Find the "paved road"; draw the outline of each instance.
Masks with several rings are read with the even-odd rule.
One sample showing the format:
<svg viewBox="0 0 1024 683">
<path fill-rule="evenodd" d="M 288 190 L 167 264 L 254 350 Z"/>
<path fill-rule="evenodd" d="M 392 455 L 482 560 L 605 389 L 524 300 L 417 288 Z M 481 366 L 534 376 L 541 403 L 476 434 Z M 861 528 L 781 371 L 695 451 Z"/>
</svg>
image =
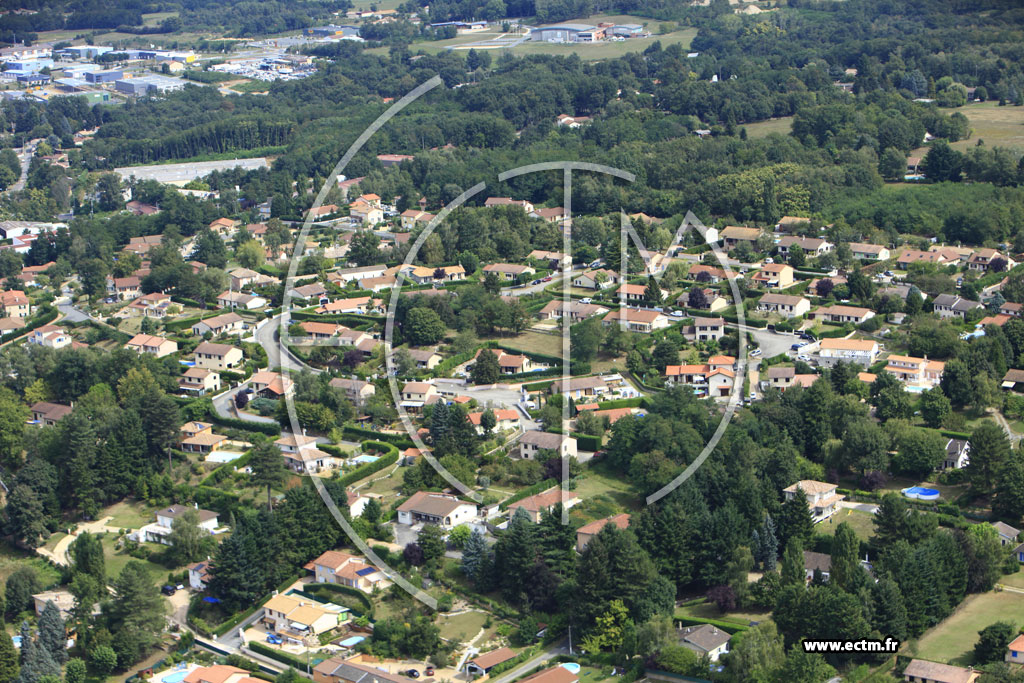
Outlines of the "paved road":
<svg viewBox="0 0 1024 683">
<path fill-rule="evenodd" d="M 249 384 L 248 380 L 236 388 L 225 391 L 213 397 L 212 401 L 215 411 L 222 417 L 234 419 L 240 419 L 251 422 L 260 423 L 277 423 L 274 419 L 247 412 L 240 412 L 236 414 L 232 407 L 235 395 L 243 388 Z"/>
<path fill-rule="evenodd" d="M 95 318 L 75 307 L 66 297 L 63 303 L 58 303 L 57 307 L 64 319 L 74 323 L 89 320 L 93 320 L 97 322 L 104 322 Z"/>
<path fill-rule="evenodd" d="M 261 323 L 254 333 L 252 339 L 261 345 L 267 353 L 269 361 L 268 367 L 273 368 L 282 367 L 282 347 L 275 334 L 279 328 L 283 312 L 275 317 Z M 317 375 L 322 371 L 306 364 L 285 347 L 284 349 L 285 359 L 288 363 L 288 367 L 295 370 L 308 369 Z"/>
<path fill-rule="evenodd" d="M 41 140 L 32 140 L 17 154 L 21 163 L 21 174 L 19 180 L 8 189 L 11 191 L 19 191 L 24 189 L 27 179 L 28 171 L 37 146 Z"/>
<path fill-rule="evenodd" d="M 1010 425 L 1003 415 L 997 410 L 993 409 L 989 409 L 988 413 L 1002 428 L 1006 433 L 1012 445 L 1015 444 L 1021 440 L 1024 436 L 1020 435 L 1013 431 Z"/>
<path fill-rule="evenodd" d="M 577 269 L 568 271 L 554 275 L 552 280 L 547 282 L 541 282 L 537 284 L 531 284 L 524 287 L 517 287 L 509 286 L 501 288 L 501 294 L 504 295 L 517 297 L 541 292 L 551 285 L 561 282 L 564 277 L 572 277 L 582 271 Z"/>
</svg>

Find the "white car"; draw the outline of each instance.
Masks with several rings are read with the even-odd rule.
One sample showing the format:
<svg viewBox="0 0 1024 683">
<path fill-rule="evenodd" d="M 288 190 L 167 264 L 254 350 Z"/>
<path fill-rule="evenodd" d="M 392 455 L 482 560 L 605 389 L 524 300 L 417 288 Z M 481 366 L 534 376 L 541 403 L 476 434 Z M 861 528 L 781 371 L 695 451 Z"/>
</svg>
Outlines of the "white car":
<svg viewBox="0 0 1024 683">
<path fill-rule="evenodd" d="M 749 355 L 752 357 L 757 357 L 761 355 L 762 353 L 762 349 L 758 347 L 752 350 Z"/>
<path fill-rule="evenodd" d="M 680 318 L 684 317 L 684 315 L 682 311 L 672 311 L 670 314 L 671 317 Z"/>
<path fill-rule="evenodd" d="M 590 304 L 592 303 L 592 299 L 590 298 L 583 298 L 579 301 L 583 304 Z"/>
</svg>

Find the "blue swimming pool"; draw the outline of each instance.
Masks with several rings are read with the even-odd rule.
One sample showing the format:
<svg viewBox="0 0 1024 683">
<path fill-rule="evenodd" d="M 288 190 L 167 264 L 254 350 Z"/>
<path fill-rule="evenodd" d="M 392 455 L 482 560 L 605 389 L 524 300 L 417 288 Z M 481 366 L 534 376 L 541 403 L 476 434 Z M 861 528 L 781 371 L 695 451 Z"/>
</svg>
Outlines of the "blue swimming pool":
<svg viewBox="0 0 1024 683">
<path fill-rule="evenodd" d="M 906 497 L 924 500 L 935 500 L 939 498 L 940 494 L 939 490 L 915 486 L 902 490 L 902 492 Z"/>
<path fill-rule="evenodd" d="M 577 674 L 580 672 L 581 666 L 580 664 L 571 662 L 561 664 L 561 667 L 569 671 L 570 673 Z"/>
<path fill-rule="evenodd" d="M 366 639 L 362 636 L 353 636 L 340 641 L 339 645 L 343 647 L 349 648 L 353 647 Z"/>
<path fill-rule="evenodd" d="M 161 683 L 181 683 L 189 672 L 187 669 L 182 668 L 169 673 L 161 678 Z"/>
</svg>

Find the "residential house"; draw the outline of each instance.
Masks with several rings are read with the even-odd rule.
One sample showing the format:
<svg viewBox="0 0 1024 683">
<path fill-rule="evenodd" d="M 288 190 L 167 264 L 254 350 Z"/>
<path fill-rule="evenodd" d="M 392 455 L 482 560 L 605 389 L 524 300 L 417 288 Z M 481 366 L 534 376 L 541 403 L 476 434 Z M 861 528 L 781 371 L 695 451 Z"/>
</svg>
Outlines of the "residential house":
<svg viewBox="0 0 1024 683">
<path fill-rule="evenodd" d="M 400 214 L 400 220 L 402 228 L 407 230 L 411 230 L 420 225 L 427 225 L 430 221 L 434 219 L 435 215 L 419 209 L 408 209 Z"/>
<path fill-rule="evenodd" d="M 534 523 L 539 523 L 543 513 L 550 513 L 558 504 L 562 504 L 564 509 L 569 509 L 582 501 L 575 492 L 562 489 L 557 485 L 545 491 L 523 499 L 509 506 L 508 511 L 510 515 L 514 515 L 519 509 L 523 509 Z"/>
<path fill-rule="evenodd" d="M 912 683 L 973 683 L 982 675 L 982 671 L 951 665 L 917 659 L 912 659 L 903 671 L 903 680 Z"/>
<path fill-rule="evenodd" d="M 350 204 L 349 212 L 349 216 L 352 221 L 368 227 L 376 226 L 384 222 L 384 211 L 378 206 L 374 206 L 359 198 Z"/>
<path fill-rule="evenodd" d="M 788 232 L 793 231 L 801 226 L 809 225 L 811 218 L 788 216 L 783 216 L 777 224 L 776 223 L 775 229 L 780 232 Z"/>
<path fill-rule="evenodd" d="M 414 268 L 407 273 L 407 277 L 417 284 L 431 284 L 437 282 L 443 283 L 461 281 L 465 280 L 466 274 L 464 267 L 460 265 L 454 265 L 434 268 L 419 266 Z M 366 279 L 360 285 L 365 289 L 370 289 L 366 285 Z"/>
<path fill-rule="evenodd" d="M 29 299 L 23 291 L 19 290 L 9 290 L 0 292 L 0 309 L 2 309 L 2 314 L 0 317 L 21 318 L 28 318 L 31 314 L 31 307 Z"/>
<path fill-rule="evenodd" d="M 301 435 L 287 434 L 275 440 L 275 444 L 280 449 L 286 465 L 289 469 L 297 474 L 315 474 L 332 469 L 339 465 L 338 459 L 334 456 L 315 448 L 316 439 L 312 437 Z"/>
<path fill-rule="evenodd" d="M 426 382 L 407 382 L 402 388 L 400 406 L 411 412 L 419 412 L 423 406 L 436 402 L 439 398 L 435 385 Z"/>
<path fill-rule="evenodd" d="M 527 429 L 519 440 L 519 457 L 523 459 L 536 459 L 538 452 L 542 450 L 552 450 L 561 457 L 577 458 L 577 443 L 575 438 L 566 435 Z"/>
<path fill-rule="evenodd" d="M 217 306 L 221 308 L 232 310 L 240 309 L 245 310 L 254 310 L 262 308 L 266 306 L 268 302 L 265 298 L 258 296 L 237 291 L 228 290 L 217 296 Z"/>
<path fill-rule="evenodd" d="M 546 262 L 549 270 L 556 270 L 570 268 L 572 264 L 572 257 L 561 252 L 542 250 L 534 250 L 529 253 L 527 258 L 539 261 Z"/>
<path fill-rule="evenodd" d="M 655 330 L 667 328 L 670 322 L 666 316 L 659 312 L 652 310 L 624 307 L 618 310 L 607 313 L 602 319 L 602 324 L 606 326 L 614 324 L 619 324 L 630 331 L 648 334 Z"/>
<path fill-rule="evenodd" d="M 762 296 L 759 300 L 756 310 L 760 312 L 776 314 L 786 318 L 791 318 L 800 316 L 806 314 L 810 308 L 810 304 L 809 300 L 803 297 L 778 294 L 773 293 L 769 293 Z"/>
<path fill-rule="evenodd" d="M 941 469 L 964 469 L 969 463 L 970 444 L 968 440 L 949 438 L 945 447 L 945 456 L 942 464 Z"/>
<path fill-rule="evenodd" d="M 494 430 L 499 431 L 505 431 L 519 428 L 520 422 L 520 413 L 514 409 L 491 409 L 496 421 Z M 479 434 L 484 435 L 485 431 L 482 425 L 482 418 L 485 411 L 470 412 L 467 416 L 471 423 Z"/>
<path fill-rule="evenodd" d="M 631 304 L 639 303 L 644 301 L 646 297 L 646 286 L 641 284 L 629 284 L 627 283 L 620 286 L 616 292 L 616 298 L 620 301 L 624 301 Z"/>
<path fill-rule="evenodd" d="M 158 246 L 162 243 L 162 237 L 158 234 L 149 236 L 131 237 L 128 244 L 123 249 L 123 251 L 133 253 L 140 256 L 146 256 L 150 250 Z"/>
<path fill-rule="evenodd" d="M 365 278 L 372 277 L 379 277 L 384 276 L 388 268 L 385 264 L 374 265 L 350 268 L 335 271 L 328 274 L 328 280 L 334 283 L 343 286 L 349 282 L 357 282 Z"/>
<path fill-rule="evenodd" d="M 235 220 L 222 217 L 211 222 L 208 227 L 213 233 L 226 238 L 231 237 L 234 233 L 240 222 Z"/>
<path fill-rule="evenodd" d="M 236 313 L 232 312 L 222 314 L 199 321 L 192 326 L 192 333 L 197 336 L 203 336 L 208 332 L 214 336 L 234 334 L 240 333 L 244 328 L 244 320 Z"/>
<path fill-rule="evenodd" d="M 299 323 L 306 336 L 314 340 L 322 340 L 331 338 L 337 335 L 344 327 L 331 323 L 307 322 Z"/>
<path fill-rule="evenodd" d="M 342 622 L 347 611 L 342 608 L 330 608 L 326 605 L 300 596 L 285 594 L 276 594 L 264 604 L 261 622 L 280 635 L 305 641 L 306 637 L 312 639 L 336 627 Z"/>
<path fill-rule="evenodd" d="M 209 581 L 211 577 L 211 564 L 209 560 L 202 560 L 204 561 L 194 562 L 188 565 L 187 569 L 189 581 L 189 586 L 192 590 L 201 592 L 206 590 Z"/>
<path fill-rule="evenodd" d="M 697 341 L 719 341 L 725 334 L 725 323 L 724 319 L 718 318 L 713 318 L 693 317 L 692 333 L 683 333 L 687 338 Z"/>
<path fill-rule="evenodd" d="M 698 282 L 714 284 L 738 276 L 734 273 L 731 277 L 726 270 L 718 267 L 701 264 L 697 264 L 690 267 L 687 278 Z"/>
<path fill-rule="evenodd" d="M 689 296 L 689 292 L 685 292 L 677 298 L 676 303 L 678 306 L 686 308 L 696 308 L 700 310 L 707 310 L 711 312 L 715 312 L 727 308 L 730 302 L 716 290 L 711 288 L 704 288 L 702 291 L 704 295 L 703 306 L 690 306 Z"/>
<path fill-rule="evenodd" d="M 821 238 L 816 238 L 797 236 L 786 236 L 781 238 L 777 244 L 779 254 L 784 258 L 788 258 L 791 250 L 793 246 L 799 246 L 808 257 L 818 257 L 833 250 L 835 245 Z"/>
<path fill-rule="evenodd" d="M 345 552 L 329 550 L 323 553 L 309 564 L 313 566 L 314 578 L 317 583 L 327 583 L 348 586 L 368 593 L 387 578 L 376 567 L 367 563 L 362 558 Z"/>
<path fill-rule="evenodd" d="M 369 382 L 357 379 L 341 378 L 334 378 L 329 383 L 330 386 L 344 391 L 346 398 L 356 406 L 363 406 L 369 397 L 375 395 L 375 385 Z"/>
<path fill-rule="evenodd" d="M 1009 302 L 1005 302 L 1000 308 L 999 314 L 1014 317 L 1021 317 L 1024 309 L 1024 304 Z"/>
<path fill-rule="evenodd" d="M 925 263 L 940 264 L 945 263 L 947 259 L 944 255 L 937 252 L 930 251 L 910 250 L 909 249 L 902 252 L 897 259 L 898 268 L 905 269 L 912 263 Z"/>
<path fill-rule="evenodd" d="M 606 288 L 616 284 L 619 280 L 619 275 L 609 269 L 596 269 L 586 271 L 574 277 L 572 282 L 573 286 L 581 288 L 597 290 Z"/>
<path fill-rule="evenodd" d="M 535 209 L 529 213 L 529 217 L 540 219 L 550 223 L 560 224 L 564 229 L 570 226 L 570 218 L 566 213 L 564 207 L 559 207 Z"/>
<path fill-rule="evenodd" d="M 915 387 L 931 388 L 939 383 L 945 366 L 944 362 L 907 356 L 895 355 L 890 355 L 887 359 L 886 371 L 895 376 L 902 382 Z"/>
<path fill-rule="evenodd" d="M 712 357 L 704 364 L 668 365 L 665 370 L 666 382 L 694 386 L 696 393 L 714 397 L 728 397 L 735 384 L 735 357 L 722 355 Z"/>
<path fill-rule="evenodd" d="M 125 348 L 141 353 L 147 353 L 159 358 L 178 352 L 178 347 L 177 342 L 156 335 L 138 334 L 126 343 Z"/>
<path fill-rule="evenodd" d="M 304 285 L 293 287 L 288 292 L 290 296 L 295 298 L 312 301 L 321 304 L 326 304 L 329 300 L 326 296 L 327 292 L 326 288 L 319 282 L 314 282 Z"/>
<path fill-rule="evenodd" d="M 339 299 L 323 305 L 315 309 L 315 313 L 324 314 L 351 313 L 363 315 L 380 310 L 381 303 L 379 299 L 374 299 L 371 297 L 367 296 L 365 297 L 356 297 L 344 299 Z"/>
<path fill-rule="evenodd" d="M 107 290 L 108 294 L 114 297 L 119 301 L 129 301 L 138 298 L 141 294 L 141 281 L 139 277 L 135 276 L 127 276 L 129 277 L 115 278 L 108 277 L 107 282 Z"/>
<path fill-rule="evenodd" d="M 582 553 L 588 543 L 604 529 L 607 525 L 612 525 L 621 530 L 626 529 L 630 521 L 630 514 L 626 513 L 621 513 L 616 515 L 589 523 L 577 529 L 576 536 L 576 546 L 577 552 Z"/>
<path fill-rule="evenodd" d="M 963 319 L 969 311 L 984 307 L 980 302 L 968 300 L 952 294 L 940 294 L 933 299 L 934 311 L 940 318 L 945 319 L 956 317 Z"/>
<path fill-rule="evenodd" d="M 1001 271 L 1009 270 L 1015 266 L 1016 262 L 1010 257 L 990 248 L 982 248 L 975 251 L 968 259 L 967 264 L 969 269 L 983 272 L 992 269 L 997 269 Z"/>
<path fill-rule="evenodd" d="M 758 240 L 763 234 L 761 228 L 753 228 L 737 226 L 727 226 L 720 231 L 719 237 L 729 249 L 735 248 L 740 242 L 745 242 L 755 247 Z"/>
<path fill-rule="evenodd" d="M 794 284 L 794 269 L 787 264 L 766 264 L 750 278 L 754 286 L 770 289 L 775 289 L 779 290 L 784 289 Z"/>
<path fill-rule="evenodd" d="M 700 625 L 684 627 L 680 625 L 677 631 L 679 644 L 695 652 L 700 656 L 707 656 L 711 662 L 717 662 L 722 655 L 729 653 L 730 634 L 710 624 L 700 624 Z"/>
<path fill-rule="evenodd" d="M 849 243 L 848 245 L 854 258 L 865 260 L 877 260 L 881 261 L 888 260 L 891 255 L 889 249 L 883 246 L 867 243 Z"/>
<path fill-rule="evenodd" d="M 128 313 L 135 315 L 139 315 L 161 319 L 167 316 L 169 307 L 171 306 L 171 297 L 166 294 L 155 292 L 137 298 L 126 308 Z"/>
<path fill-rule="evenodd" d="M 58 349 L 74 344 L 72 338 L 62 327 L 51 324 L 47 324 L 35 329 L 28 338 L 28 343 L 35 344 L 49 348 Z"/>
<path fill-rule="evenodd" d="M 0 319 L 0 335 L 26 328 L 25 320 L 21 318 L 11 318 L 5 317 Z"/>
<path fill-rule="evenodd" d="M 264 398 L 279 399 L 290 393 L 293 387 L 293 381 L 288 377 L 279 372 L 265 370 L 257 372 L 253 375 L 250 381 L 250 385 L 257 396 Z"/>
<path fill-rule="evenodd" d="M 242 365 L 244 358 L 243 352 L 236 347 L 226 344 L 220 344 L 209 342 L 202 342 L 195 348 L 195 367 L 219 371 L 236 369 Z"/>
<path fill-rule="evenodd" d="M 59 421 L 72 412 L 73 407 L 69 405 L 60 404 L 48 402 L 37 402 L 32 405 L 30 409 L 32 416 L 32 423 L 42 426 L 55 426 Z"/>
<path fill-rule="evenodd" d="M 811 319 L 817 319 L 836 324 L 843 324 L 847 323 L 860 324 L 873 317 L 876 314 L 868 308 L 836 304 L 831 306 L 819 308 L 808 316 Z"/>
<path fill-rule="evenodd" d="M 431 349 L 409 349 L 408 352 L 410 356 L 416 364 L 417 369 L 431 370 L 443 361 L 443 357 L 435 351 Z"/>
<path fill-rule="evenodd" d="M 474 356 L 474 361 L 482 353 L 491 352 L 497 356 L 501 373 L 505 375 L 511 375 L 529 372 L 539 369 L 528 356 L 508 353 L 500 349 L 492 349 L 480 348 Z"/>
<path fill-rule="evenodd" d="M 437 525 L 449 531 L 456 526 L 468 522 L 477 517 L 478 512 L 475 504 L 461 500 L 457 496 L 441 493 L 419 491 L 411 496 L 405 503 L 398 507 L 397 524 L 412 525 L 423 523 Z"/>
<path fill-rule="evenodd" d="M 842 501 L 846 497 L 836 493 L 837 485 L 813 480 L 801 480 L 783 490 L 787 501 L 798 495 L 805 496 L 813 521 L 816 523 L 828 518 L 836 511 L 838 502 Z"/>
<path fill-rule="evenodd" d="M 478 677 L 486 675 L 497 665 L 511 660 L 517 656 L 515 652 L 507 647 L 502 647 L 478 656 L 470 660 L 466 664 L 466 674 L 471 677 Z"/>
<path fill-rule="evenodd" d="M 522 276 L 530 276 L 536 273 L 535 269 L 529 266 L 505 263 L 496 263 L 488 265 L 483 268 L 483 273 L 496 273 L 499 278 L 509 281 L 515 280 Z"/>
<path fill-rule="evenodd" d="M 879 344 L 873 340 L 869 339 L 826 338 L 821 340 L 818 353 L 819 365 L 826 367 L 831 367 L 839 362 L 855 363 L 864 367 L 868 367 L 874 363 L 879 350 Z"/>
<path fill-rule="evenodd" d="M 489 197 L 485 200 L 484 207 L 507 206 L 519 206 L 528 214 L 534 210 L 534 206 L 529 202 L 525 200 L 514 200 L 509 197 Z"/>
<path fill-rule="evenodd" d="M 1011 368 L 1007 371 L 1002 379 L 1001 387 L 1005 389 L 1013 389 L 1015 390 L 1018 384 L 1024 383 L 1024 370 L 1014 369 Z"/>
<path fill-rule="evenodd" d="M 193 421 L 185 424 L 180 430 L 179 449 L 189 453 L 208 454 L 214 452 L 224 445 L 228 440 L 226 436 L 214 434 L 212 424 Z"/>
<path fill-rule="evenodd" d="M 212 511 L 176 504 L 156 511 L 156 521 L 143 526 L 138 530 L 129 534 L 129 538 L 141 542 L 155 542 L 169 545 L 168 537 L 172 530 L 174 521 L 182 516 L 189 510 L 194 510 L 198 516 L 198 525 L 205 533 L 214 534 L 219 530 L 218 514 Z"/>
<path fill-rule="evenodd" d="M 221 382 L 219 373 L 209 369 L 198 367 L 193 367 L 187 369 L 178 380 L 179 386 L 179 390 L 183 393 L 195 396 L 200 396 L 218 393 L 221 389 Z"/>
<path fill-rule="evenodd" d="M 814 579 L 816 573 L 825 581 L 829 580 L 831 568 L 831 556 L 827 554 L 809 551 L 803 551 L 805 574 L 805 580 L 810 581 Z"/>
<path fill-rule="evenodd" d="M 610 389 L 606 379 L 599 376 L 588 376 L 586 377 L 573 377 L 565 384 L 560 380 L 556 380 L 551 389 L 578 401 L 587 398 L 595 398 L 606 394 Z"/>
<path fill-rule="evenodd" d="M 557 320 L 562 319 L 563 309 L 567 309 L 571 323 L 576 323 L 596 315 L 603 315 L 609 312 L 609 309 L 596 304 L 584 304 L 576 300 L 565 302 L 558 300 L 554 300 L 549 302 L 539 311 L 538 315 L 541 320 Z"/>
<path fill-rule="evenodd" d="M 352 659 L 344 659 L 340 657 L 331 657 L 320 662 L 313 667 L 313 683 L 414 683 L 413 679 L 397 674 L 390 674 L 379 668 L 364 665 Z"/>
<path fill-rule="evenodd" d="M 50 603 L 57 607 L 61 615 L 65 620 L 69 620 L 73 618 L 74 611 L 76 600 L 74 596 L 70 591 L 57 589 L 41 592 L 32 595 L 35 614 L 40 617 L 45 609 L 47 604 Z M 94 614 L 99 614 L 98 605 L 93 611 Z"/>
<path fill-rule="evenodd" d="M 1009 663 L 1024 664 L 1024 635 L 1018 635 L 1015 639 L 1008 644 L 1004 660 Z"/>
<path fill-rule="evenodd" d="M 1016 547 L 1019 543 L 1018 537 L 1022 531 L 1000 521 L 992 523 L 999 537 L 1001 545 L 1005 546 L 1010 545 Z"/>
<path fill-rule="evenodd" d="M 783 391 L 793 385 L 796 374 L 795 368 L 790 366 L 785 367 L 781 366 L 773 366 L 768 369 L 767 378 L 771 387 Z"/>
</svg>

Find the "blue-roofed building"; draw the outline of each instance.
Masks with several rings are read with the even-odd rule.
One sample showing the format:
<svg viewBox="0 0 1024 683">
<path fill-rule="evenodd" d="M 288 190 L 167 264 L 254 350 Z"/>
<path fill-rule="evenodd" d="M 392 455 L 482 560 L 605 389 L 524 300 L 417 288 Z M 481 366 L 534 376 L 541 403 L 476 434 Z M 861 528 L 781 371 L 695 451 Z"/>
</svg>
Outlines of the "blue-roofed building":
<svg viewBox="0 0 1024 683">
<path fill-rule="evenodd" d="M 95 71 L 85 73 L 85 80 L 92 84 L 102 84 L 113 83 L 123 78 L 124 76 L 123 72 L 119 70 L 105 70 L 103 71 Z"/>
</svg>

